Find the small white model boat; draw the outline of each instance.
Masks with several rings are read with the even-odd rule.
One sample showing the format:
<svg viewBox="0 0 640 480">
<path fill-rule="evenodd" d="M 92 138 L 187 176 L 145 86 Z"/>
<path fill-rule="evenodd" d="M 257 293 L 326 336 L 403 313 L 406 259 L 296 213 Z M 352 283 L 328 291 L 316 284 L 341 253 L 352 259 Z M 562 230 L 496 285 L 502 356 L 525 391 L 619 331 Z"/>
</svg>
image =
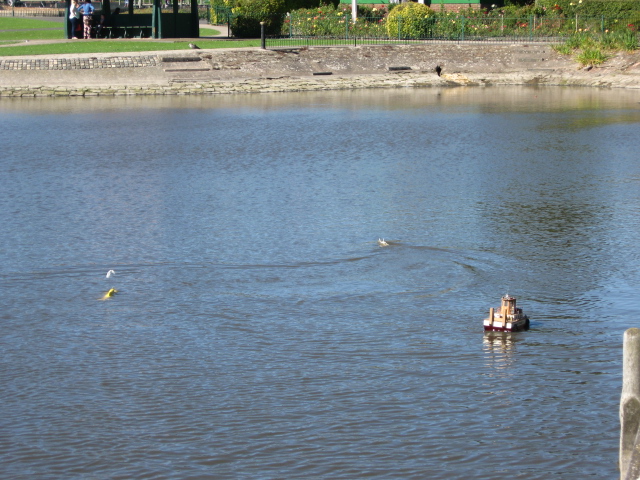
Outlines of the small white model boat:
<svg viewBox="0 0 640 480">
<path fill-rule="evenodd" d="M 490 331 L 513 332 L 529 330 L 529 318 L 523 312 L 522 308 L 516 307 L 516 298 L 507 294 L 502 297 L 501 307 L 496 312 L 493 307 L 489 309 L 489 317 L 483 321 L 484 331 Z"/>
</svg>

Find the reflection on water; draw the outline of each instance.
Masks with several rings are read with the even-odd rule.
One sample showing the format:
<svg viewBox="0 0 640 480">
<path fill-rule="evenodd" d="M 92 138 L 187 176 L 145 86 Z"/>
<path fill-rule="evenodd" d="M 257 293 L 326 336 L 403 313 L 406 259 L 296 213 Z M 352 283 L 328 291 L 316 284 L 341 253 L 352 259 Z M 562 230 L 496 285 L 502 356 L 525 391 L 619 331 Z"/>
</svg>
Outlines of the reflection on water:
<svg viewBox="0 0 640 480">
<path fill-rule="evenodd" d="M 0 371 L 2 424 L 0 478 L 269 478 L 538 479 L 613 478 L 616 474 L 621 335 L 638 314 L 640 169 L 638 161 L 640 109 L 633 92 L 550 88 L 432 88 L 242 96 L 2 100 L 0 104 L 3 186 L 0 209 L 3 237 L 0 252 Z M 481 331 L 488 308 L 506 291 L 515 296 L 531 320 L 531 330 L 513 334 Z M 97 301 L 112 287 L 119 293 L 107 301 Z"/>
<path fill-rule="evenodd" d="M 81 114 L 98 109 L 101 113 L 144 110 L 171 109 L 205 110 L 216 109 L 232 109 L 269 110 L 287 108 L 336 108 L 356 111 L 362 108 L 372 108 L 403 112 L 408 115 L 420 114 L 424 108 L 447 107 L 452 114 L 457 112 L 451 108 L 462 108 L 465 113 L 477 113 L 494 114 L 502 112 L 524 114 L 558 112 L 568 113 L 574 112 L 569 122 L 552 123 L 554 118 L 548 117 L 549 122 L 534 128 L 539 129 L 569 129 L 609 125 L 619 123 L 637 123 L 640 110 L 636 92 L 632 90 L 610 90 L 538 87 L 510 87 L 481 89 L 474 87 L 416 89 L 410 88 L 309 92 L 271 95 L 157 96 L 146 97 L 134 96 L 74 98 L 55 99 L 45 98 L 3 98 L 0 112 L 56 114 Z M 609 111 L 607 109 L 625 109 Z"/>
<path fill-rule="evenodd" d="M 497 371 L 511 369 L 516 367 L 518 362 L 517 353 L 517 342 L 518 334 L 507 332 L 485 332 L 483 339 L 483 349 L 485 364 L 487 368 Z M 510 372 L 511 375 L 516 372 Z"/>
</svg>

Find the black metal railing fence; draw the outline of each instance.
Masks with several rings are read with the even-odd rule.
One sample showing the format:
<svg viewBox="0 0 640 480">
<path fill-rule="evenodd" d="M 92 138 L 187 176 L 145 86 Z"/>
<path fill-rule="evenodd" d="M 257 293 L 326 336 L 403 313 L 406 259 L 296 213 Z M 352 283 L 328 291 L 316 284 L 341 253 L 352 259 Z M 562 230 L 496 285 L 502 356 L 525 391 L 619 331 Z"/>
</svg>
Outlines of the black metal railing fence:
<svg viewBox="0 0 640 480">
<path fill-rule="evenodd" d="M 261 32 L 261 22 L 266 24 L 266 46 L 278 47 L 324 45 L 352 45 L 401 43 L 450 41 L 495 42 L 561 42 L 577 34 L 584 34 L 608 36 L 628 36 L 631 42 L 637 42 L 638 26 L 633 18 L 613 18 L 602 16 L 547 17 L 534 15 L 519 17 L 496 16 L 472 17 L 461 15 L 435 16 L 419 20 L 398 16 L 391 20 L 385 17 L 361 17 L 353 18 L 348 14 L 327 16 L 291 14 L 272 16 L 265 18 L 234 14 L 228 7 L 214 6 L 211 10 L 211 23 L 228 25 L 231 35 L 257 39 Z"/>
</svg>

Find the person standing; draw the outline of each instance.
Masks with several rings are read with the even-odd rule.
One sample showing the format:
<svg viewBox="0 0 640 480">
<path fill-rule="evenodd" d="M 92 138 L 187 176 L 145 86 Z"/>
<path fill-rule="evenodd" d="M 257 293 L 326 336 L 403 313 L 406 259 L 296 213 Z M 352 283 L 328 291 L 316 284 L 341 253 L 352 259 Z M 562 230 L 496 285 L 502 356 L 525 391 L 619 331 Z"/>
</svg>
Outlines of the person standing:
<svg viewBox="0 0 640 480">
<path fill-rule="evenodd" d="M 71 36 L 73 39 L 77 39 L 77 32 L 79 25 L 79 21 L 81 17 L 80 7 L 79 4 L 79 0 L 73 0 L 73 1 L 70 7 L 69 13 L 69 17 L 71 25 Z"/>
<path fill-rule="evenodd" d="M 83 14 L 84 32 L 84 39 L 91 39 L 92 22 L 93 18 L 92 17 L 95 9 L 91 3 L 91 0 L 85 0 L 84 4 L 81 8 Z"/>
</svg>

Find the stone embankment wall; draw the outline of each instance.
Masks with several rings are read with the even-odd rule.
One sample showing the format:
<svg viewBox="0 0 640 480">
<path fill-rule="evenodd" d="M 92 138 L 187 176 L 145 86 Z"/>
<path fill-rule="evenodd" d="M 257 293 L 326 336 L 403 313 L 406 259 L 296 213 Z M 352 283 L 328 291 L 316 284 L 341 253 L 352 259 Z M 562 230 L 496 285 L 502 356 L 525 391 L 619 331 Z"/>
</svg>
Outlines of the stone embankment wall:
<svg viewBox="0 0 640 480">
<path fill-rule="evenodd" d="M 388 46 L 322 47 L 260 50 L 256 48 L 240 49 L 204 50 L 113 55 L 105 54 L 0 58 L 0 96 L 178 95 L 299 91 L 371 88 L 480 85 L 571 85 L 609 87 L 640 88 L 640 53 L 620 53 L 608 60 L 604 65 L 588 69 L 582 68 L 572 59 L 558 54 L 549 45 L 531 44 L 457 44 L 453 43 Z M 435 66 L 441 66 L 441 76 L 436 73 Z"/>
</svg>

